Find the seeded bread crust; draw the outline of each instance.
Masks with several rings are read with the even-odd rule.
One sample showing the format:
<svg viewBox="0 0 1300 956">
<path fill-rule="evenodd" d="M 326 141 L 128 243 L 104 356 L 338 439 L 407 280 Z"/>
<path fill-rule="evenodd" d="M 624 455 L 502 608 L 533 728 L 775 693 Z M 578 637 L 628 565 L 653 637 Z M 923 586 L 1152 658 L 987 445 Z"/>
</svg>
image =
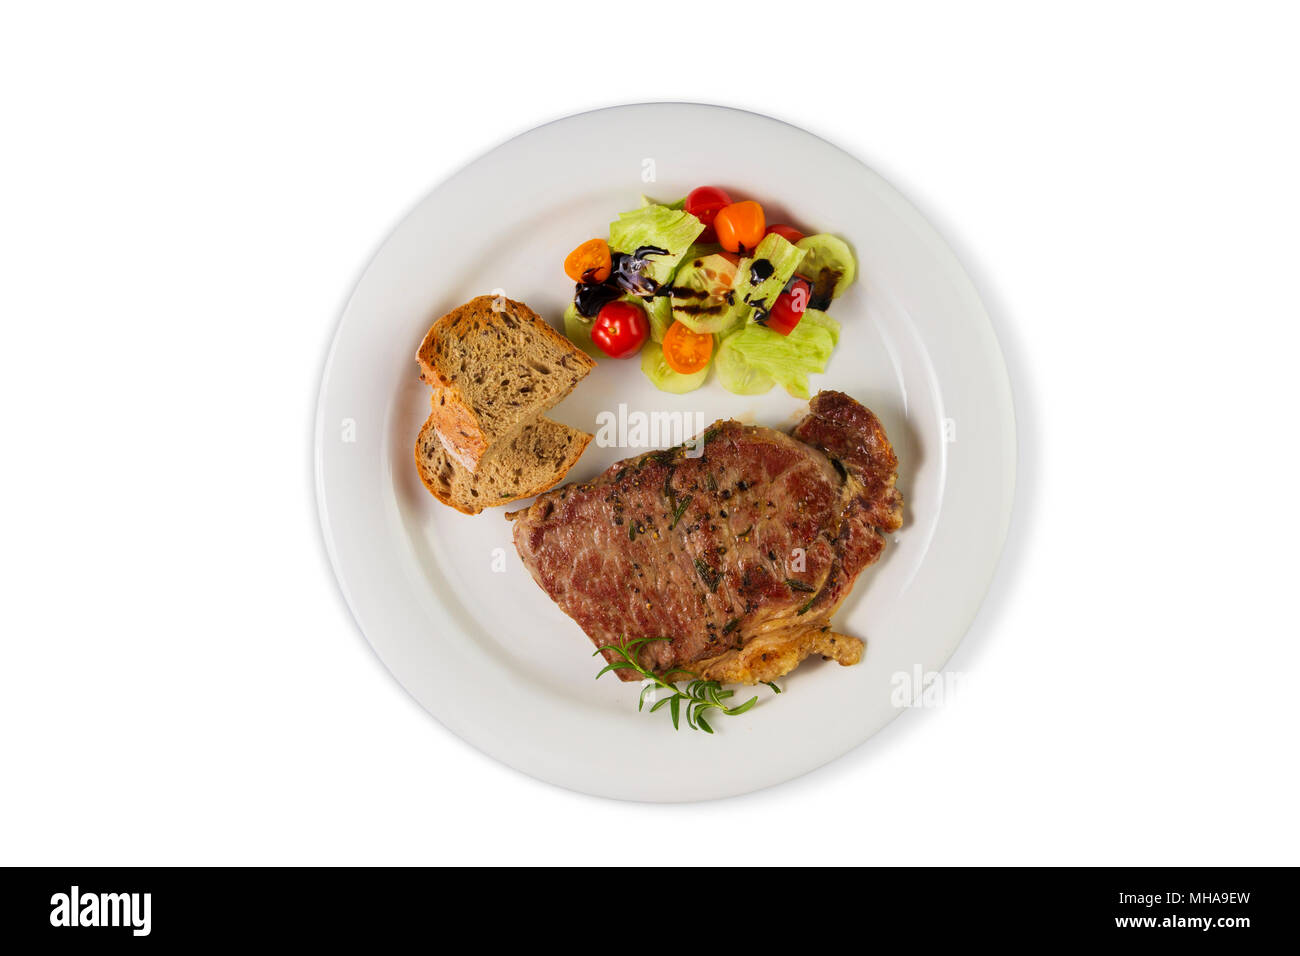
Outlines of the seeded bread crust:
<svg viewBox="0 0 1300 956">
<path fill-rule="evenodd" d="M 477 471 L 471 473 L 447 451 L 436 430 L 435 416 L 431 415 L 420 432 L 415 449 L 416 466 L 425 487 L 440 501 L 466 514 L 474 515 L 489 507 L 494 507 L 537 495 L 558 483 L 576 462 L 592 439 L 592 435 L 540 416 L 522 425 L 509 440 L 493 446 L 483 458 Z"/>
<path fill-rule="evenodd" d="M 479 296 L 440 318 L 429 331 L 416 354 L 422 380 L 434 387 L 432 426 L 448 452 L 467 471 L 475 473 L 494 442 L 505 441 L 559 401 L 596 366 L 594 361 L 524 304 L 503 297 Z"/>
</svg>

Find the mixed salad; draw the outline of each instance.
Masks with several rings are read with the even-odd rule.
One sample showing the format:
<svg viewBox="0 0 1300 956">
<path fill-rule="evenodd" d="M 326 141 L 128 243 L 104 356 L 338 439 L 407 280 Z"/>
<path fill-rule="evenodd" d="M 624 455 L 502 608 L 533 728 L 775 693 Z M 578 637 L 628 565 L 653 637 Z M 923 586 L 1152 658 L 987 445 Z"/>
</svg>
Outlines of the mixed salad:
<svg viewBox="0 0 1300 956">
<path fill-rule="evenodd" d="M 620 214 L 610 226 L 609 239 L 595 238 L 582 243 L 564 260 L 565 273 L 578 284 L 564 318 L 565 334 L 595 358 L 628 359 L 640 354 L 642 372 L 661 390 L 681 394 L 701 387 L 713 366 L 722 386 L 735 394 L 759 395 L 779 384 L 795 397 L 809 399 L 808 374 L 823 372 L 839 338 L 840 326 L 825 310 L 854 280 L 857 266 L 846 242 L 830 234 L 805 235 L 789 224 L 767 224 L 762 206 L 753 200 L 736 201 L 723 189 L 704 185 L 673 204 L 644 199 L 641 208 Z"/>
</svg>

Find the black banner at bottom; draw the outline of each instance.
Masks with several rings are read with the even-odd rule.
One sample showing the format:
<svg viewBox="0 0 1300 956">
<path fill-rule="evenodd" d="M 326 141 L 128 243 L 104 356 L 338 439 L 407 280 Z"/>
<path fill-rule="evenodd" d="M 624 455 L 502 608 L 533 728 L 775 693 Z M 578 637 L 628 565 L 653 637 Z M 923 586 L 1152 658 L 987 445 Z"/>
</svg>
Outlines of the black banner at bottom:
<svg viewBox="0 0 1300 956">
<path fill-rule="evenodd" d="M 532 870 L 472 869 L 11 868 L 4 871 L 8 890 L 0 896 L 0 917 L 8 934 L 40 943 L 73 942 L 146 946 L 152 941 L 212 943 L 262 941 L 324 942 L 438 940 L 451 926 L 487 933 L 495 944 L 512 935 L 553 935 L 559 927 L 611 941 L 635 927 L 666 944 L 685 925 L 724 938 L 735 927 L 735 941 L 715 940 L 723 947 L 785 929 L 798 933 L 829 918 L 845 930 L 856 919 L 894 933 L 912 926 L 927 940 L 1131 940 L 1179 946 L 1209 941 L 1230 946 L 1286 932 L 1294 874 L 1292 869 L 928 869 L 728 870 L 631 866 L 623 869 L 542 874 Z"/>
</svg>

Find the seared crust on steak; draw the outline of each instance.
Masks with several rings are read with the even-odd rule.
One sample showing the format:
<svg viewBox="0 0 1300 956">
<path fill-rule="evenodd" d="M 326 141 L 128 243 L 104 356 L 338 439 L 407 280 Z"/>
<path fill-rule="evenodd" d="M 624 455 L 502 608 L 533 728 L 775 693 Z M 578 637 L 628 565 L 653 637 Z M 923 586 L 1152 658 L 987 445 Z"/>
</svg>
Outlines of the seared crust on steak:
<svg viewBox="0 0 1300 956">
<path fill-rule="evenodd" d="M 832 632 L 828 619 L 846 598 L 859 572 L 882 554 L 886 534 L 901 527 L 902 498 L 896 487 L 897 459 L 877 417 L 843 393 L 827 391 L 814 396 L 807 416 L 790 435 L 729 420 L 716 422 L 704 432 L 702 450 L 689 444 L 620 461 L 592 481 L 564 486 L 541 495 L 527 510 L 513 513 L 515 546 L 535 581 L 601 647 L 642 637 L 665 637 L 642 647 L 640 664 L 672 679 L 675 670 L 728 682 L 755 683 L 783 676 L 814 652 L 848 666 L 861 659 L 862 641 Z M 616 670 L 623 680 L 639 679 L 633 671 Z"/>
</svg>

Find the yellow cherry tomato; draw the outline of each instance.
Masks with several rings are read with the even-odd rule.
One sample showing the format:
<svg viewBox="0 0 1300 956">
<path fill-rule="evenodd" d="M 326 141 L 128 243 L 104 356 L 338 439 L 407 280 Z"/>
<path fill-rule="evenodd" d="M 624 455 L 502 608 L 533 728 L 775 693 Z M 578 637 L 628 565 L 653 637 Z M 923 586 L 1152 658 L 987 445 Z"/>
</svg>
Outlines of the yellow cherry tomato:
<svg viewBox="0 0 1300 956">
<path fill-rule="evenodd" d="M 565 272 L 573 281 L 583 283 L 599 283 L 608 279 L 611 269 L 611 254 L 607 243 L 604 239 L 596 238 L 582 243 L 569 254 L 564 263 Z"/>
<path fill-rule="evenodd" d="M 665 363 L 674 371 L 683 375 L 690 375 L 698 372 L 708 365 L 713 349 L 714 340 L 711 334 L 696 333 L 680 321 L 675 321 L 664 336 L 662 348 Z"/>
</svg>

